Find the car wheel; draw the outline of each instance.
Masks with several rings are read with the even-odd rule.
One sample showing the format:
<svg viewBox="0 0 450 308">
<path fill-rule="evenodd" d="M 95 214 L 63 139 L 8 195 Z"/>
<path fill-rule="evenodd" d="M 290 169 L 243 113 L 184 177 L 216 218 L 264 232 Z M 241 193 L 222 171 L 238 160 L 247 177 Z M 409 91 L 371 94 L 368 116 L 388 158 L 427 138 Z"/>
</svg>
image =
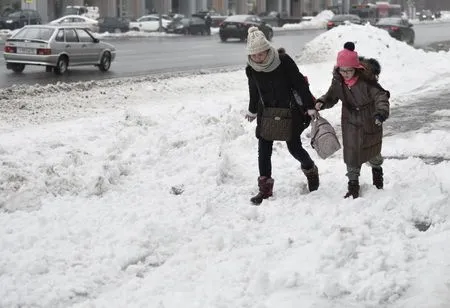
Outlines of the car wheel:
<svg viewBox="0 0 450 308">
<path fill-rule="evenodd" d="M 24 68 L 25 70 L 25 65 L 23 64 L 14 64 L 11 69 L 16 73 L 19 73 L 23 72 Z"/>
<path fill-rule="evenodd" d="M 133 31 L 135 31 L 139 32 L 140 30 L 140 29 L 135 27 L 135 28 L 130 29 Z"/>
<path fill-rule="evenodd" d="M 111 65 L 111 55 L 109 52 L 105 52 L 102 56 L 99 66 L 98 66 L 100 70 L 104 72 L 108 71 Z"/>
<path fill-rule="evenodd" d="M 220 38 L 222 42 L 226 42 L 227 41 L 227 37 L 221 36 L 220 37 Z"/>
<path fill-rule="evenodd" d="M 61 56 L 58 60 L 57 65 L 54 69 L 54 72 L 59 75 L 62 75 L 66 73 L 67 72 L 68 64 L 68 58 L 65 56 Z"/>
</svg>

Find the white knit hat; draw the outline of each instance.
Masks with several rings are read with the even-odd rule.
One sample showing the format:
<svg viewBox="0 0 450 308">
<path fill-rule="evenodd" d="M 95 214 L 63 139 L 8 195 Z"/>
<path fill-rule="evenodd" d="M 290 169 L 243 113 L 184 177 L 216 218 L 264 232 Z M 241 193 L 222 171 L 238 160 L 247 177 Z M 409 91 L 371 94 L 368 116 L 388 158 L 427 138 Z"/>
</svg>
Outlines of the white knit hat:
<svg viewBox="0 0 450 308">
<path fill-rule="evenodd" d="M 250 55 L 259 53 L 267 50 L 271 48 L 271 44 L 269 42 L 266 38 L 263 32 L 258 29 L 257 27 L 253 26 L 248 29 L 247 46 L 247 54 Z"/>
</svg>

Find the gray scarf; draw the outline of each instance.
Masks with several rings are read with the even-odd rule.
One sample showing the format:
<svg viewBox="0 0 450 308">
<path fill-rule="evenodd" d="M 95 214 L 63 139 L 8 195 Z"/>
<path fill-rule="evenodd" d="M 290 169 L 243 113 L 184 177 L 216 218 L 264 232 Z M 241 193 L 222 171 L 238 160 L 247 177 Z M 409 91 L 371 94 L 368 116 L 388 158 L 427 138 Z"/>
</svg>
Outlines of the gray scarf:
<svg viewBox="0 0 450 308">
<path fill-rule="evenodd" d="M 271 72 L 275 70 L 281 63 L 278 52 L 276 51 L 274 47 L 271 47 L 265 60 L 263 63 L 257 63 L 252 60 L 250 56 L 248 56 L 248 63 L 255 71 L 260 72 Z"/>
</svg>

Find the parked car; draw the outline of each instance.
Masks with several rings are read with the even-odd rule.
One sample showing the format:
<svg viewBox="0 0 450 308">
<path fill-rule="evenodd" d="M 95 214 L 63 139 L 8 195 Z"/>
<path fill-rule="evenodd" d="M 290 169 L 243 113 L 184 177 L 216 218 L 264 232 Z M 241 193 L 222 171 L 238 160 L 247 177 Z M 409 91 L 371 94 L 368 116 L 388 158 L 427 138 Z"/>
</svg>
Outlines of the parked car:
<svg viewBox="0 0 450 308">
<path fill-rule="evenodd" d="M 287 12 L 283 12 L 271 11 L 269 12 L 263 12 L 258 15 L 262 20 L 274 27 L 281 27 L 285 24 L 296 23 L 298 23 L 302 21 L 302 17 L 295 17 L 289 16 Z"/>
<path fill-rule="evenodd" d="M 104 42 L 100 42 L 88 29 L 59 25 L 30 25 L 21 29 L 10 38 L 5 41 L 4 52 L 4 57 L 7 69 L 19 73 L 23 71 L 27 65 L 35 65 L 46 66 L 46 71 L 49 72 L 53 71 L 57 74 L 64 74 L 67 70 L 69 66 L 94 65 L 104 72 L 110 70 L 111 62 L 115 60 L 116 51 L 113 45 Z"/>
<path fill-rule="evenodd" d="M 333 16 L 331 20 L 328 21 L 327 26 L 327 30 L 329 30 L 340 25 L 342 25 L 348 22 L 351 23 L 356 24 L 360 24 L 362 23 L 360 17 L 356 15 L 350 14 L 338 14 Z"/>
<path fill-rule="evenodd" d="M 76 15 L 67 15 L 52 21 L 48 24 L 55 25 L 62 25 L 76 27 L 80 27 L 87 28 L 93 32 L 98 32 L 99 30 L 98 21 L 84 16 Z"/>
<path fill-rule="evenodd" d="M 160 29 L 160 19 L 158 15 L 146 15 L 139 18 L 135 21 L 131 21 L 129 25 L 130 29 L 133 31 L 148 31 L 146 32 L 154 31 L 158 31 L 166 29 L 168 24 L 171 22 L 171 19 L 166 18 L 162 17 L 161 20 L 162 29 Z"/>
<path fill-rule="evenodd" d="M 179 19 L 174 20 L 167 25 L 166 32 L 168 33 L 183 34 L 188 35 L 186 34 L 191 34 L 196 35 L 194 34 L 206 35 L 208 32 L 205 22 L 202 18 L 196 17 L 189 18 L 185 18 Z"/>
<path fill-rule="evenodd" d="M 129 27 L 130 21 L 129 19 L 120 17 L 102 17 L 97 20 L 98 22 L 98 28 L 100 29 L 97 31 L 101 33 L 105 32 L 114 33 L 127 32 L 131 29 Z"/>
<path fill-rule="evenodd" d="M 390 17 L 386 18 L 382 18 L 374 25 L 377 27 L 382 29 L 387 30 L 390 35 L 398 40 L 406 42 L 411 45 L 415 44 L 414 43 L 415 37 L 415 32 L 413 29 L 413 25 L 407 20 L 400 17 Z"/>
<path fill-rule="evenodd" d="M 204 20 L 205 19 L 207 14 L 209 14 L 211 18 L 212 24 L 211 22 L 211 27 L 219 27 L 220 25 L 228 16 L 222 15 L 214 11 L 200 11 L 191 15 L 193 16 L 191 17 L 198 17 L 203 19 Z"/>
<path fill-rule="evenodd" d="M 26 25 L 41 24 L 41 18 L 38 12 L 34 10 L 25 9 L 23 10 L 19 10 L 9 14 L 7 16 L 1 17 L 0 22 L 0 27 L 3 29 L 8 29 L 12 30 L 16 29 L 21 28 Z"/>
<path fill-rule="evenodd" d="M 270 41 L 273 37 L 273 31 L 272 27 L 261 20 L 258 16 L 254 15 L 233 15 L 226 18 L 220 26 L 219 31 L 220 38 L 223 43 L 230 38 L 237 38 L 244 42 L 247 39 L 248 29 L 253 26 L 257 27 L 265 34 L 266 38 Z"/>
</svg>

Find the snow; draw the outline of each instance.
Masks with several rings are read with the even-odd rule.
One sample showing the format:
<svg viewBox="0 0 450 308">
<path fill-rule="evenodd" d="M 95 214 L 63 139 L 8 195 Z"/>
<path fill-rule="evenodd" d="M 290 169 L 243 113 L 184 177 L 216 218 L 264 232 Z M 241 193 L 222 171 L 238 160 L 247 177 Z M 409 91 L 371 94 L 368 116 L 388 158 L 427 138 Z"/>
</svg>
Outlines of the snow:
<svg viewBox="0 0 450 308">
<path fill-rule="evenodd" d="M 328 21 L 334 16 L 333 12 L 329 10 L 324 10 L 317 15 L 313 17 L 309 20 L 303 21 L 299 23 L 295 24 L 287 24 L 283 25 L 283 29 L 297 30 L 310 29 L 325 29 Z"/>
<path fill-rule="evenodd" d="M 220 73 L 201 71 L 197 74 L 126 79 L 46 86 L 17 87 L 1 91 L 0 118 L 0 287 L 0 307 L 268 307 L 413 307 L 446 308 L 450 302 L 449 214 L 450 166 L 449 108 L 430 110 L 430 121 L 418 130 L 398 132 L 386 130 L 383 147 L 385 178 L 385 190 L 379 191 L 372 187 L 370 169 L 364 165 L 361 177 L 361 198 L 355 200 L 342 198 L 346 190 L 345 167 L 340 150 L 328 160 L 321 160 L 309 145 L 308 130 L 302 136 L 304 145 L 319 167 L 321 184 L 318 191 L 309 194 L 299 165 L 289 154 L 284 143 L 275 141 L 273 158 L 274 196 L 257 207 L 249 206 L 249 197 L 256 192 L 257 164 L 257 142 L 254 136 L 254 124 L 243 120 L 249 102 L 245 72 L 240 68 Z M 309 78 L 315 96 L 325 92 L 329 84 L 336 54 L 346 40 L 354 40 L 361 55 L 378 57 L 382 65 L 381 83 L 391 91 L 392 117 L 386 123 L 387 127 L 398 118 L 398 108 L 411 106 L 435 93 L 446 89 L 450 78 L 450 53 L 426 53 L 394 40 L 381 30 L 366 26 L 349 25 L 331 30 L 317 37 L 302 51 L 287 51 L 297 57 L 300 68 Z M 321 113 L 340 131 L 339 106 Z M 431 224 L 426 233 L 416 229 L 416 224 Z M 430 163 L 425 159 L 442 158 Z"/>
</svg>

